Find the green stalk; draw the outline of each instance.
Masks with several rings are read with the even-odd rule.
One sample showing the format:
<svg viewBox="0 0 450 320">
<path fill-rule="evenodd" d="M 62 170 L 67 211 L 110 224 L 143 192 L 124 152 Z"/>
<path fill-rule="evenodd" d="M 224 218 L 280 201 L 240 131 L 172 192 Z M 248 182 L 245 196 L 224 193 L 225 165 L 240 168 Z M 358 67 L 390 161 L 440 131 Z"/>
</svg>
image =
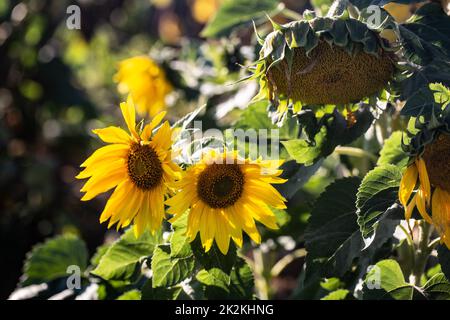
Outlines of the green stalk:
<svg viewBox="0 0 450 320">
<path fill-rule="evenodd" d="M 427 261 L 432 250 L 429 245 L 430 236 L 432 232 L 432 226 L 424 221 L 419 221 L 419 233 L 416 246 L 414 264 L 410 277 L 410 281 L 414 286 L 420 287 L 422 275 L 424 274 Z"/>
</svg>

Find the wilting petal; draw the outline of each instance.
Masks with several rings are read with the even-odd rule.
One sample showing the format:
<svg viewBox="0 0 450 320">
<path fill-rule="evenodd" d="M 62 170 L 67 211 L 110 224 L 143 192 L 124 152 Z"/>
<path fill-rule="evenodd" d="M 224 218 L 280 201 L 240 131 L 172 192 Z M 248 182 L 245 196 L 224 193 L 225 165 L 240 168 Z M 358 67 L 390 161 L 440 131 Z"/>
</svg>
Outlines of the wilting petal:
<svg viewBox="0 0 450 320">
<path fill-rule="evenodd" d="M 399 192 L 399 199 L 401 203 L 405 208 L 405 211 L 409 199 L 413 191 L 417 181 L 418 176 L 418 172 L 417 168 L 415 164 L 413 164 L 408 167 L 404 173 L 400 183 Z"/>
<path fill-rule="evenodd" d="M 427 205 L 429 206 L 431 201 L 431 189 L 430 182 L 425 162 L 422 158 L 418 158 L 416 161 L 416 165 L 418 169 L 420 182 Z"/>
</svg>

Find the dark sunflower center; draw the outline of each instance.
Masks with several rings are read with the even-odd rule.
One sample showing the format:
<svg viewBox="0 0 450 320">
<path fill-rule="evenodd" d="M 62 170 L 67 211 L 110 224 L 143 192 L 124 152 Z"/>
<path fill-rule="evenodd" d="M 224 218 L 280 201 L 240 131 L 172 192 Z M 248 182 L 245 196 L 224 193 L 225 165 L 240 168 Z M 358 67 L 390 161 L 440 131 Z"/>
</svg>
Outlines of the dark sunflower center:
<svg viewBox="0 0 450 320">
<path fill-rule="evenodd" d="M 450 192 L 450 135 L 446 134 L 440 134 L 433 143 L 426 146 L 425 151 L 423 155 L 431 184 L 435 187 L 439 187 L 445 191 Z"/>
<path fill-rule="evenodd" d="M 213 208 L 225 208 L 234 204 L 242 195 L 244 183 L 244 176 L 238 164 L 210 164 L 199 176 L 197 190 L 199 198 Z"/>
<path fill-rule="evenodd" d="M 129 176 L 136 186 L 141 189 L 146 190 L 151 189 L 160 183 L 163 175 L 163 171 L 161 163 L 154 149 L 147 145 L 142 146 L 138 144 L 133 144 L 130 149 L 127 166 Z"/>
<path fill-rule="evenodd" d="M 325 41 L 320 41 L 318 46 L 307 56 L 304 48 L 297 48 L 293 50 L 294 55 L 291 70 L 286 59 L 270 69 L 267 75 L 269 82 L 269 86 L 275 93 L 284 95 L 295 101 L 300 101 L 307 104 L 345 104 L 359 101 L 364 98 L 372 95 L 383 89 L 391 78 L 394 70 L 393 62 L 384 52 L 380 52 L 378 57 L 365 52 L 355 44 L 354 53 L 351 55 L 339 46 L 330 47 Z"/>
</svg>

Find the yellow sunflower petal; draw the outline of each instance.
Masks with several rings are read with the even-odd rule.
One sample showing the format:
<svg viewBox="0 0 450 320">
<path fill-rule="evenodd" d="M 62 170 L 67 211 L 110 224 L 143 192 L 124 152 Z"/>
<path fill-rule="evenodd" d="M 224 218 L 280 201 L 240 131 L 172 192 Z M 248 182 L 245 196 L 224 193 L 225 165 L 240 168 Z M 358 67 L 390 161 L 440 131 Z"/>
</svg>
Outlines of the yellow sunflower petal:
<svg viewBox="0 0 450 320">
<path fill-rule="evenodd" d="M 130 133 L 132 136 L 139 140 L 140 138 L 136 131 L 136 124 L 135 107 L 130 94 L 126 102 L 122 102 L 120 105 L 121 111 Z"/>
<path fill-rule="evenodd" d="M 423 186 L 421 185 L 418 190 L 416 196 L 416 205 L 420 214 L 428 223 L 432 223 L 432 220 L 427 211 L 426 202 L 426 194 L 424 190 L 423 191 Z"/>
<path fill-rule="evenodd" d="M 417 168 L 415 164 L 413 164 L 408 167 L 404 173 L 400 183 L 399 194 L 399 199 L 402 205 L 406 208 L 409 199 L 413 191 L 417 181 L 418 176 L 418 172 Z"/>
<path fill-rule="evenodd" d="M 202 214 L 200 224 L 200 233 L 202 244 L 205 249 L 205 253 L 209 251 L 213 243 L 215 233 L 216 229 L 216 224 L 215 220 L 214 211 L 213 209 L 208 210 Z"/>
<path fill-rule="evenodd" d="M 226 255 L 228 251 L 229 247 L 230 239 L 230 231 L 228 225 L 228 223 L 224 217 L 224 216 L 223 212 L 216 212 L 217 216 L 215 218 L 216 226 L 215 239 L 218 247 L 222 254 Z"/>
<path fill-rule="evenodd" d="M 126 199 L 128 195 L 132 188 L 132 183 L 128 180 L 124 180 L 116 187 L 113 193 L 107 203 L 103 211 L 100 216 L 100 224 L 106 221 L 114 214 L 121 211 L 121 210 L 126 203 Z"/>
<path fill-rule="evenodd" d="M 430 205 L 431 199 L 431 189 L 430 182 L 425 162 L 422 158 L 418 158 L 416 161 L 416 165 L 418 170 L 420 182 L 422 189 L 423 195 L 425 198 L 427 205 Z"/>
<path fill-rule="evenodd" d="M 166 111 L 162 111 L 155 116 L 150 123 L 145 126 L 142 133 L 142 139 L 145 140 L 150 140 L 151 134 L 152 136 L 152 131 L 159 125 L 165 116 L 167 112 Z"/>
<path fill-rule="evenodd" d="M 102 193 L 106 192 L 116 186 L 126 178 L 126 174 L 125 170 L 121 171 L 118 171 L 111 174 L 103 179 L 95 181 L 95 183 L 90 186 L 86 193 L 81 199 L 81 201 L 87 201 L 92 199 L 98 195 Z"/>
<path fill-rule="evenodd" d="M 94 129 L 93 132 L 94 134 L 98 135 L 100 139 L 107 143 L 128 144 L 131 142 L 130 136 L 122 129 L 119 127 L 110 126 L 110 127 L 99 129 Z"/>
<path fill-rule="evenodd" d="M 433 194 L 432 203 L 432 217 L 433 223 L 440 234 L 443 241 L 447 244 L 448 238 L 450 231 L 450 194 L 440 188 L 436 188 Z"/>
<path fill-rule="evenodd" d="M 172 131 L 170 125 L 168 121 L 165 121 L 160 127 L 153 137 L 152 141 L 154 142 L 155 146 L 159 149 L 166 150 L 170 148 L 172 144 Z"/>
<path fill-rule="evenodd" d="M 405 218 L 408 222 L 410 218 L 411 219 L 412 214 L 414 209 L 416 206 L 417 193 L 412 199 L 405 209 Z"/>
<path fill-rule="evenodd" d="M 92 176 L 97 175 L 102 171 L 107 171 L 111 173 L 111 172 L 116 171 L 121 168 L 126 168 L 126 159 L 121 157 L 114 157 L 112 158 L 107 158 L 106 161 L 98 161 L 95 165 L 91 165 L 87 167 L 76 176 L 77 179 L 84 179 Z"/>
<path fill-rule="evenodd" d="M 129 150 L 129 146 L 122 144 L 112 144 L 100 148 L 95 151 L 87 160 L 80 165 L 80 167 L 86 167 L 93 164 L 97 165 L 99 161 L 100 162 L 107 160 L 111 158 L 122 157 L 126 156 Z"/>
<path fill-rule="evenodd" d="M 119 221 L 117 225 L 117 229 L 127 227 L 134 219 L 139 213 L 141 209 L 142 205 L 142 200 L 144 195 L 143 191 L 136 187 L 135 187 L 133 191 L 134 195 L 131 198 L 129 202 L 125 208 L 124 206 L 123 212 Z"/>
</svg>

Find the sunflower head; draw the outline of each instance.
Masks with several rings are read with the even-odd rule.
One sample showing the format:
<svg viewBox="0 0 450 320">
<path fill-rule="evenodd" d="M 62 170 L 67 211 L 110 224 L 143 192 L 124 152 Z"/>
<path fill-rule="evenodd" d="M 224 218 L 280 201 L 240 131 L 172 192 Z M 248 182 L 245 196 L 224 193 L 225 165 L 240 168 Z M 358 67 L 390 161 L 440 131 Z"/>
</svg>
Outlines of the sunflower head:
<svg viewBox="0 0 450 320">
<path fill-rule="evenodd" d="M 172 160 L 171 142 L 172 130 L 167 121 L 160 125 L 165 113 L 163 112 L 154 117 L 151 122 L 144 127 L 142 131 L 136 129 L 135 111 L 133 102 L 130 98 L 126 103 L 121 103 L 121 110 L 128 128 L 128 132 L 118 127 L 113 126 L 92 131 L 100 137 L 100 139 L 109 144 L 95 151 L 80 167 L 85 167 L 76 178 L 81 179 L 90 178 L 80 191 L 85 193 L 81 200 L 86 201 L 91 199 L 102 193 L 115 188 L 101 215 L 100 222 L 109 221 L 108 228 L 117 223 L 117 228 L 125 227 L 132 223 L 137 237 L 147 228 L 153 232 L 160 228 L 164 215 L 164 198 L 169 192 L 170 185 L 173 184 L 179 173 L 179 168 Z M 155 134 L 154 131 L 159 126 Z"/>
<path fill-rule="evenodd" d="M 376 94 L 385 88 L 393 77 L 395 69 L 395 60 L 392 51 L 385 40 L 381 38 L 377 32 L 369 28 L 361 21 L 350 18 L 344 19 L 340 17 L 317 17 L 309 20 L 295 21 L 282 26 L 275 25 L 276 29 L 266 37 L 262 44 L 260 55 L 253 78 L 259 78 L 260 84 L 260 92 L 257 98 L 267 98 L 280 106 L 286 106 L 286 101 L 302 105 L 341 105 L 354 103 Z"/>
<path fill-rule="evenodd" d="M 118 89 L 121 93 L 130 94 L 137 106 L 138 112 L 142 115 L 148 114 L 152 117 L 164 110 L 166 96 L 172 91 L 172 87 L 166 77 L 164 70 L 151 59 L 146 56 L 138 56 L 120 61 L 118 71 L 113 78 L 118 84 Z"/>
<path fill-rule="evenodd" d="M 408 220 L 412 215 L 413 211 L 416 207 L 423 218 L 429 223 L 434 225 L 441 236 L 441 241 L 450 249 L 450 137 L 450 131 L 445 117 L 437 117 L 433 114 L 430 121 L 421 124 L 418 119 L 415 126 L 421 129 L 414 135 L 405 149 L 410 155 L 410 162 L 401 180 L 399 192 L 399 200 L 405 208 L 405 216 Z"/>
<path fill-rule="evenodd" d="M 272 229 L 278 228 L 274 214 L 269 207 L 280 208 L 285 208 L 285 200 L 272 185 L 285 182 L 278 176 L 283 172 L 277 168 L 281 165 L 281 161 L 265 160 L 252 160 L 239 157 L 236 152 L 222 152 L 210 151 L 203 157 L 201 161 L 187 169 L 182 179 L 175 184 L 179 193 L 165 202 L 171 207 L 167 211 L 174 215 L 173 220 L 177 219 L 188 210 L 188 224 L 187 235 L 191 242 L 196 238 L 198 233 L 205 251 L 209 251 L 214 241 L 224 255 L 228 252 L 230 237 L 238 246 L 242 246 L 243 239 L 242 231 L 248 234 L 253 241 L 259 243 L 261 239 L 255 224 L 255 220 Z"/>
</svg>

